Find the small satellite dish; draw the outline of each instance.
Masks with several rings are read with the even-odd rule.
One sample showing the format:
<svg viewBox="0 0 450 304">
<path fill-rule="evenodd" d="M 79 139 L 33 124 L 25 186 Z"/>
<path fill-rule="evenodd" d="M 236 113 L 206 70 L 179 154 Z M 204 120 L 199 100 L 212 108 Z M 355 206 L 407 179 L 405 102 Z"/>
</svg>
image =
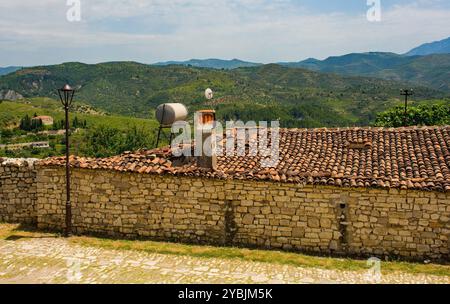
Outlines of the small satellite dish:
<svg viewBox="0 0 450 304">
<path fill-rule="evenodd" d="M 209 100 L 211 100 L 212 99 L 214 95 L 213 91 L 209 88 L 208 87 L 205 91 L 205 97 Z"/>
</svg>

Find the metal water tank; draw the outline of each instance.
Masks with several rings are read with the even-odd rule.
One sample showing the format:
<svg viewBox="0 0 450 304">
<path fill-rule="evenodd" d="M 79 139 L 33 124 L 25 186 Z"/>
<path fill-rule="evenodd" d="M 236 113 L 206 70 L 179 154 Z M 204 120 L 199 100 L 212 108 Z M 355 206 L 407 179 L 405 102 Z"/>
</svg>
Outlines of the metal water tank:
<svg viewBox="0 0 450 304">
<path fill-rule="evenodd" d="M 178 121 L 183 121 L 187 119 L 188 113 L 187 107 L 180 103 L 166 103 L 158 106 L 156 110 L 156 118 L 160 124 L 165 126 L 169 126 Z"/>
</svg>

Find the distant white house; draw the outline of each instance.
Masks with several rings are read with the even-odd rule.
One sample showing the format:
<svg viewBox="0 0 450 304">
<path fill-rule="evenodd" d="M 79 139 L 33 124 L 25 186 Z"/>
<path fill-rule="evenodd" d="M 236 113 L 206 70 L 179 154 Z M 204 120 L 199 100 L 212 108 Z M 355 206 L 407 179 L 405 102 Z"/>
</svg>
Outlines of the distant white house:
<svg viewBox="0 0 450 304">
<path fill-rule="evenodd" d="M 45 142 L 35 142 L 31 143 L 31 147 L 34 148 L 50 148 L 49 142 L 47 141 Z"/>
<path fill-rule="evenodd" d="M 32 148 L 43 149 L 50 148 L 49 142 L 47 141 L 43 142 L 31 142 L 27 143 L 9 144 L 5 145 L 5 144 L 0 145 L 0 149 L 11 150 L 20 150 L 26 148 Z"/>
</svg>

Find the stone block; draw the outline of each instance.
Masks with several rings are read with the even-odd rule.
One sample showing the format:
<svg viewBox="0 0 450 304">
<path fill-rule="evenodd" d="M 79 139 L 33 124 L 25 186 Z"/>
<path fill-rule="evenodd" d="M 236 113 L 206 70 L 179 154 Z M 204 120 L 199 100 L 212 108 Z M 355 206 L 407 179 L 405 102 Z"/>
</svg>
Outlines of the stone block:
<svg viewBox="0 0 450 304">
<path fill-rule="evenodd" d="M 307 223 L 308 223 L 308 227 L 313 228 L 319 228 L 320 226 L 320 222 L 318 218 L 313 217 L 309 217 Z"/>
<path fill-rule="evenodd" d="M 245 225 L 249 225 L 253 224 L 254 219 L 254 215 L 250 214 L 246 214 L 246 216 L 245 214 L 242 220 L 242 223 Z"/>
</svg>

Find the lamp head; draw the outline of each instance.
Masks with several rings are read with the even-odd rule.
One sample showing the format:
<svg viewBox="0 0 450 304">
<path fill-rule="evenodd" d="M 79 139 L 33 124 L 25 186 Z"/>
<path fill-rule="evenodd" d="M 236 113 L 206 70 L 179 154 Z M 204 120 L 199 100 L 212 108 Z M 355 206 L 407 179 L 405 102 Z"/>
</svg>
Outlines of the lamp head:
<svg viewBox="0 0 450 304">
<path fill-rule="evenodd" d="M 74 91 L 69 84 L 65 84 L 63 88 L 59 89 L 64 92 L 69 92 Z"/>
<path fill-rule="evenodd" d="M 75 91 L 69 84 L 65 84 L 61 89 L 58 89 L 58 93 L 62 104 L 63 104 L 64 107 L 68 108 L 72 103 L 73 98 L 75 93 Z"/>
</svg>

